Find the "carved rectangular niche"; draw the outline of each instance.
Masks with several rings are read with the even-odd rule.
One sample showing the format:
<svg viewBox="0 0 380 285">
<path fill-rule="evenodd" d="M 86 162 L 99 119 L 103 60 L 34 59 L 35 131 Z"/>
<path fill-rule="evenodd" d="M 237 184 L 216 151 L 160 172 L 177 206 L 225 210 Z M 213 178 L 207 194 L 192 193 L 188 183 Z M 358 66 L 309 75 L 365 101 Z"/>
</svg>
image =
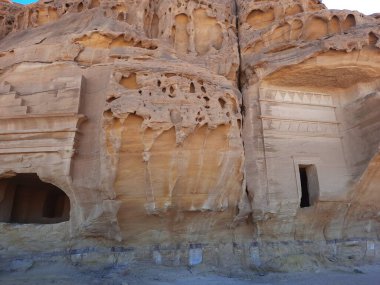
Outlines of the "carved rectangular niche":
<svg viewBox="0 0 380 285">
<path fill-rule="evenodd" d="M 311 157 L 309 158 L 293 157 L 295 176 L 297 187 L 298 198 L 299 198 L 301 208 L 312 206 L 319 200 L 320 191 L 319 186 L 318 170 L 320 163 L 320 158 Z"/>
</svg>

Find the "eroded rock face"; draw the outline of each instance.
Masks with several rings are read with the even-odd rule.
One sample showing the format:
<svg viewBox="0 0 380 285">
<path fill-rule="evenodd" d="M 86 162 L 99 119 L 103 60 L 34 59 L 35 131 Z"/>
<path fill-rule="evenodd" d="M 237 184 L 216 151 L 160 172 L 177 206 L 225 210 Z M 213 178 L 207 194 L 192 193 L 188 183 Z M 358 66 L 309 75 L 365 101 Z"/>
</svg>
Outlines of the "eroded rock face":
<svg viewBox="0 0 380 285">
<path fill-rule="evenodd" d="M 322 257 L 328 260 L 345 259 L 352 248 L 344 243 L 352 238 L 366 243 L 366 251 L 376 256 L 378 230 L 378 158 L 380 133 L 379 90 L 380 86 L 379 19 L 349 11 L 329 11 L 318 1 L 231 1 L 227 0 L 187 1 L 126 1 L 51 1 L 22 6 L 7 2 L 0 2 L 0 111 L 0 192 L 2 249 L 16 243 L 21 245 L 8 253 L 13 255 L 22 249 L 41 251 L 85 245 L 135 247 L 140 258 L 146 258 L 150 250 L 137 250 L 150 246 L 153 257 L 168 264 L 182 264 L 186 258 L 220 266 L 235 264 L 282 267 L 287 262 L 277 242 L 287 240 L 287 252 L 298 257 L 300 247 L 312 254 L 327 253 Z M 70 219 L 65 223 L 33 226 L 11 224 L 17 220 L 12 206 L 17 205 L 17 218 L 33 213 L 38 221 L 57 221 L 66 209 L 59 195 L 49 195 L 31 187 L 30 191 L 41 208 L 22 206 L 28 199 L 13 181 L 28 173 L 35 173 L 44 182 L 60 188 L 70 200 Z M 360 259 L 363 247 L 361 243 L 354 250 Z M 219 260 L 231 255 L 229 262 Z M 305 248 L 303 241 L 312 244 Z"/>
<path fill-rule="evenodd" d="M 326 211 L 325 207 L 340 207 L 350 202 L 355 204 L 355 199 L 350 200 L 351 193 L 359 192 L 357 182 L 379 149 L 378 111 L 371 111 L 369 104 L 376 105 L 379 80 L 378 20 L 355 12 L 345 11 L 330 11 L 311 1 L 284 1 L 280 4 L 269 1 L 259 2 L 241 1 L 239 35 L 242 71 L 241 80 L 246 114 L 244 118 L 244 136 L 246 160 L 247 186 L 253 202 L 254 217 L 262 222 L 262 234 L 292 236 L 296 235 L 296 239 L 315 239 L 317 231 L 324 235 L 317 238 L 343 238 L 344 224 L 339 230 L 332 224 L 336 222 L 334 215 L 343 215 L 344 210 L 334 211 L 325 217 L 320 213 Z M 298 170 L 300 166 L 315 166 L 319 185 L 316 190 L 318 198 L 312 213 L 313 220 L 317 220 L 318 228 L 303 229 L 305 224 L 303 220 L 310 210 L 299 209 L 299 201 L 302 192 Z M 281 217 L 282 228 L 278 229 L 267 220 L 268 214 Z"/>
<path fill-rule="evenodd" d="M 8 142 L 6 152 L 2 153 L 2 174 L 37 173 L 43 181 L 56 184 L 71 198 L 71 219 L 67 224 L 69 235 L 103 237 L 119 240 L 126 239 L 142 244 L 151 244 L 168 241 L 172 226 L 179 228 L 173 232 L 184 232 L 179 241 L 185 241 L 190 230 L 206 236 L 202 219 L 210 212 L 220 213 L 211 223 L 221 223 L 220 228 L 232 222 L 243 190 L 244 154 L 241 133 L 241 95 L 237 87 L 237 73 L 239 65 L 238 45 L 235 24 L 235 5 L 228 0 L 201 4 L 192 1 L 174 2 L 165 1 L 89 2 L 59 2 L 41 3 L 25 6 L 16 14 L 12 32 L 1 41 L 2 92 L 3 122 L 5 130 L 30 130 L 31 135 L 22 139 L 4 134 L 4 139 L 28 149 L 20 154 Z M 167 221 L 164 237 L 157 239 L 157 235 L 151 234 L 158 225 L 157 220 Z M 68 134 L 67 117 L 72 117 L 71 143 L 67 143 L 62 133 Z M 182 221 L 189 216 L 197 215 L 194 226 Z M 18 159 L 30 162 L 25 165 L 17 164 Z M 34 126 L 29 126 L 32 117 L 36 121 Z M 39 135 L 39 128 L 48 133 Z M 50 140 L 51 135 L 63 138 Z M 62 122 L 54 122 L 56 115 Z M 20 122 L 15 126 L 16 116 Z M 168 216 L 164 219 L 156 216 Z"/>
</svg>

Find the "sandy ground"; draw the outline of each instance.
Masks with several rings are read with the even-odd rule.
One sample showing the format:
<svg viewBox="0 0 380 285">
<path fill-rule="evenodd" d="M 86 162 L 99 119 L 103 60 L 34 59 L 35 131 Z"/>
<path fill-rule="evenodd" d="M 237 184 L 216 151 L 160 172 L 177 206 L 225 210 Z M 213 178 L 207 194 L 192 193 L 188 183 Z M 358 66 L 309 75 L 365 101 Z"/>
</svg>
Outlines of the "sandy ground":
<svg viewBox="0 0 380 285">
<path fill-rule="evenodd" d="M 259 274 L 252 272 L 232 272 L 221 274 L 214 271 L 204 270 L 193 268 L 171 268 L 146 264 L 134 265 L 133 267 L 120 269 L 114 268 L 98 270 L 91 270 L 73 266 L 52 263 L 34 265 L 30 268 L 26 270 L 12 271 L 4 271 L 0 272 L 0 285 L 17 285 L 21 284 L 36 285 L 52 284 L 61 285 L 84 285 L 88 284 L 95 285 L 162 285 L 166 284 L 179 285 L 207 285 L 239 285 L 254 284 L 269 285 L 273 284 L 280 285 L 292 285 L 296 284 L 315 285 L 380 285 L 380 265 L 371 265 L 360 267 L 329 270 L 321 270 L 317 272 L 285 273 L 264 273 Z"/>
</svg>

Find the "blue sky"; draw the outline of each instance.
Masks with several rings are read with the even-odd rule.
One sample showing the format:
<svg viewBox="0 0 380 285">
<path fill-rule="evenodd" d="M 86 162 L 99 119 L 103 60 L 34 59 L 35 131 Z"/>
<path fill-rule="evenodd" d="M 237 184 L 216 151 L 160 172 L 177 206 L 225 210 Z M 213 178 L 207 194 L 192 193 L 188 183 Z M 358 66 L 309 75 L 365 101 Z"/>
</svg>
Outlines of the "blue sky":
<svg viewBox="0 0 380 285">
<path fill-rule="evenodd" d="M 357 10 L 365 14 L 370 14 L 378 12 L 380 12 L 380 1 L 378 0 L 327 0 L 323 0 L 323 3 L 330 9 L 340 9 Z M 14 0 L 14 2 L 25 4 L 36 2 L 35 0 Z"/>
<path fill-rule="evenodd" d="M 33 3 L 38 1 L 26 0 L 13 0 L 13 2 L 22 4 L 26 5 L 24 4 L 28 4 Z"/>
<path fill-rule="evenodd" d="M 22 4 L 26 5 L 24 4 L 28 4 L 33 3 L 38 1 L 26 0 L 12 0 L 13 2 Z"/>
</svg>

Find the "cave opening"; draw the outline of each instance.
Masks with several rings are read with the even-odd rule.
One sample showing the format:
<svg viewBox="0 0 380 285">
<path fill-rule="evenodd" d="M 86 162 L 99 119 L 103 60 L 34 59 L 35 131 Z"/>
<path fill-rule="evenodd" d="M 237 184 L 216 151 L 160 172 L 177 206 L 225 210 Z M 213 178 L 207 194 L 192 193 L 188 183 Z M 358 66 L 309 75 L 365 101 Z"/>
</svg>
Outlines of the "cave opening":
<svg viewBox="0 0 380 285">
<path fill-rule="evenodd" d="M 308 179 L 306 169 L 306 167 L 304 167 L 300 166 L 299 168 L 301 184 L 301 198 L 300 207 L 302 208 L 309 207 L 310 205 L 309 193 L 308 184 Z"/>
<path fill-rule="evenodd" d="M 59 188 L 52 184 L 44 182 L 34 173 L 26 173 L 24 174 L 18 174 L 10 178 L 0 180 L 0 222 L 11 223 L 32 224 L 49 224 L 63 222 L 69 220 L 70 212 L 70 201 L 68 196 Z"/>
<path fill-rule="evenodd" d="M 299 172 L 301 191 L 300 208 L 304 208 L 309 207 L 315 204 L 319 197 L 319 185 L 317 171 L 315 165 L 299 165 Z"/>
</svg>

